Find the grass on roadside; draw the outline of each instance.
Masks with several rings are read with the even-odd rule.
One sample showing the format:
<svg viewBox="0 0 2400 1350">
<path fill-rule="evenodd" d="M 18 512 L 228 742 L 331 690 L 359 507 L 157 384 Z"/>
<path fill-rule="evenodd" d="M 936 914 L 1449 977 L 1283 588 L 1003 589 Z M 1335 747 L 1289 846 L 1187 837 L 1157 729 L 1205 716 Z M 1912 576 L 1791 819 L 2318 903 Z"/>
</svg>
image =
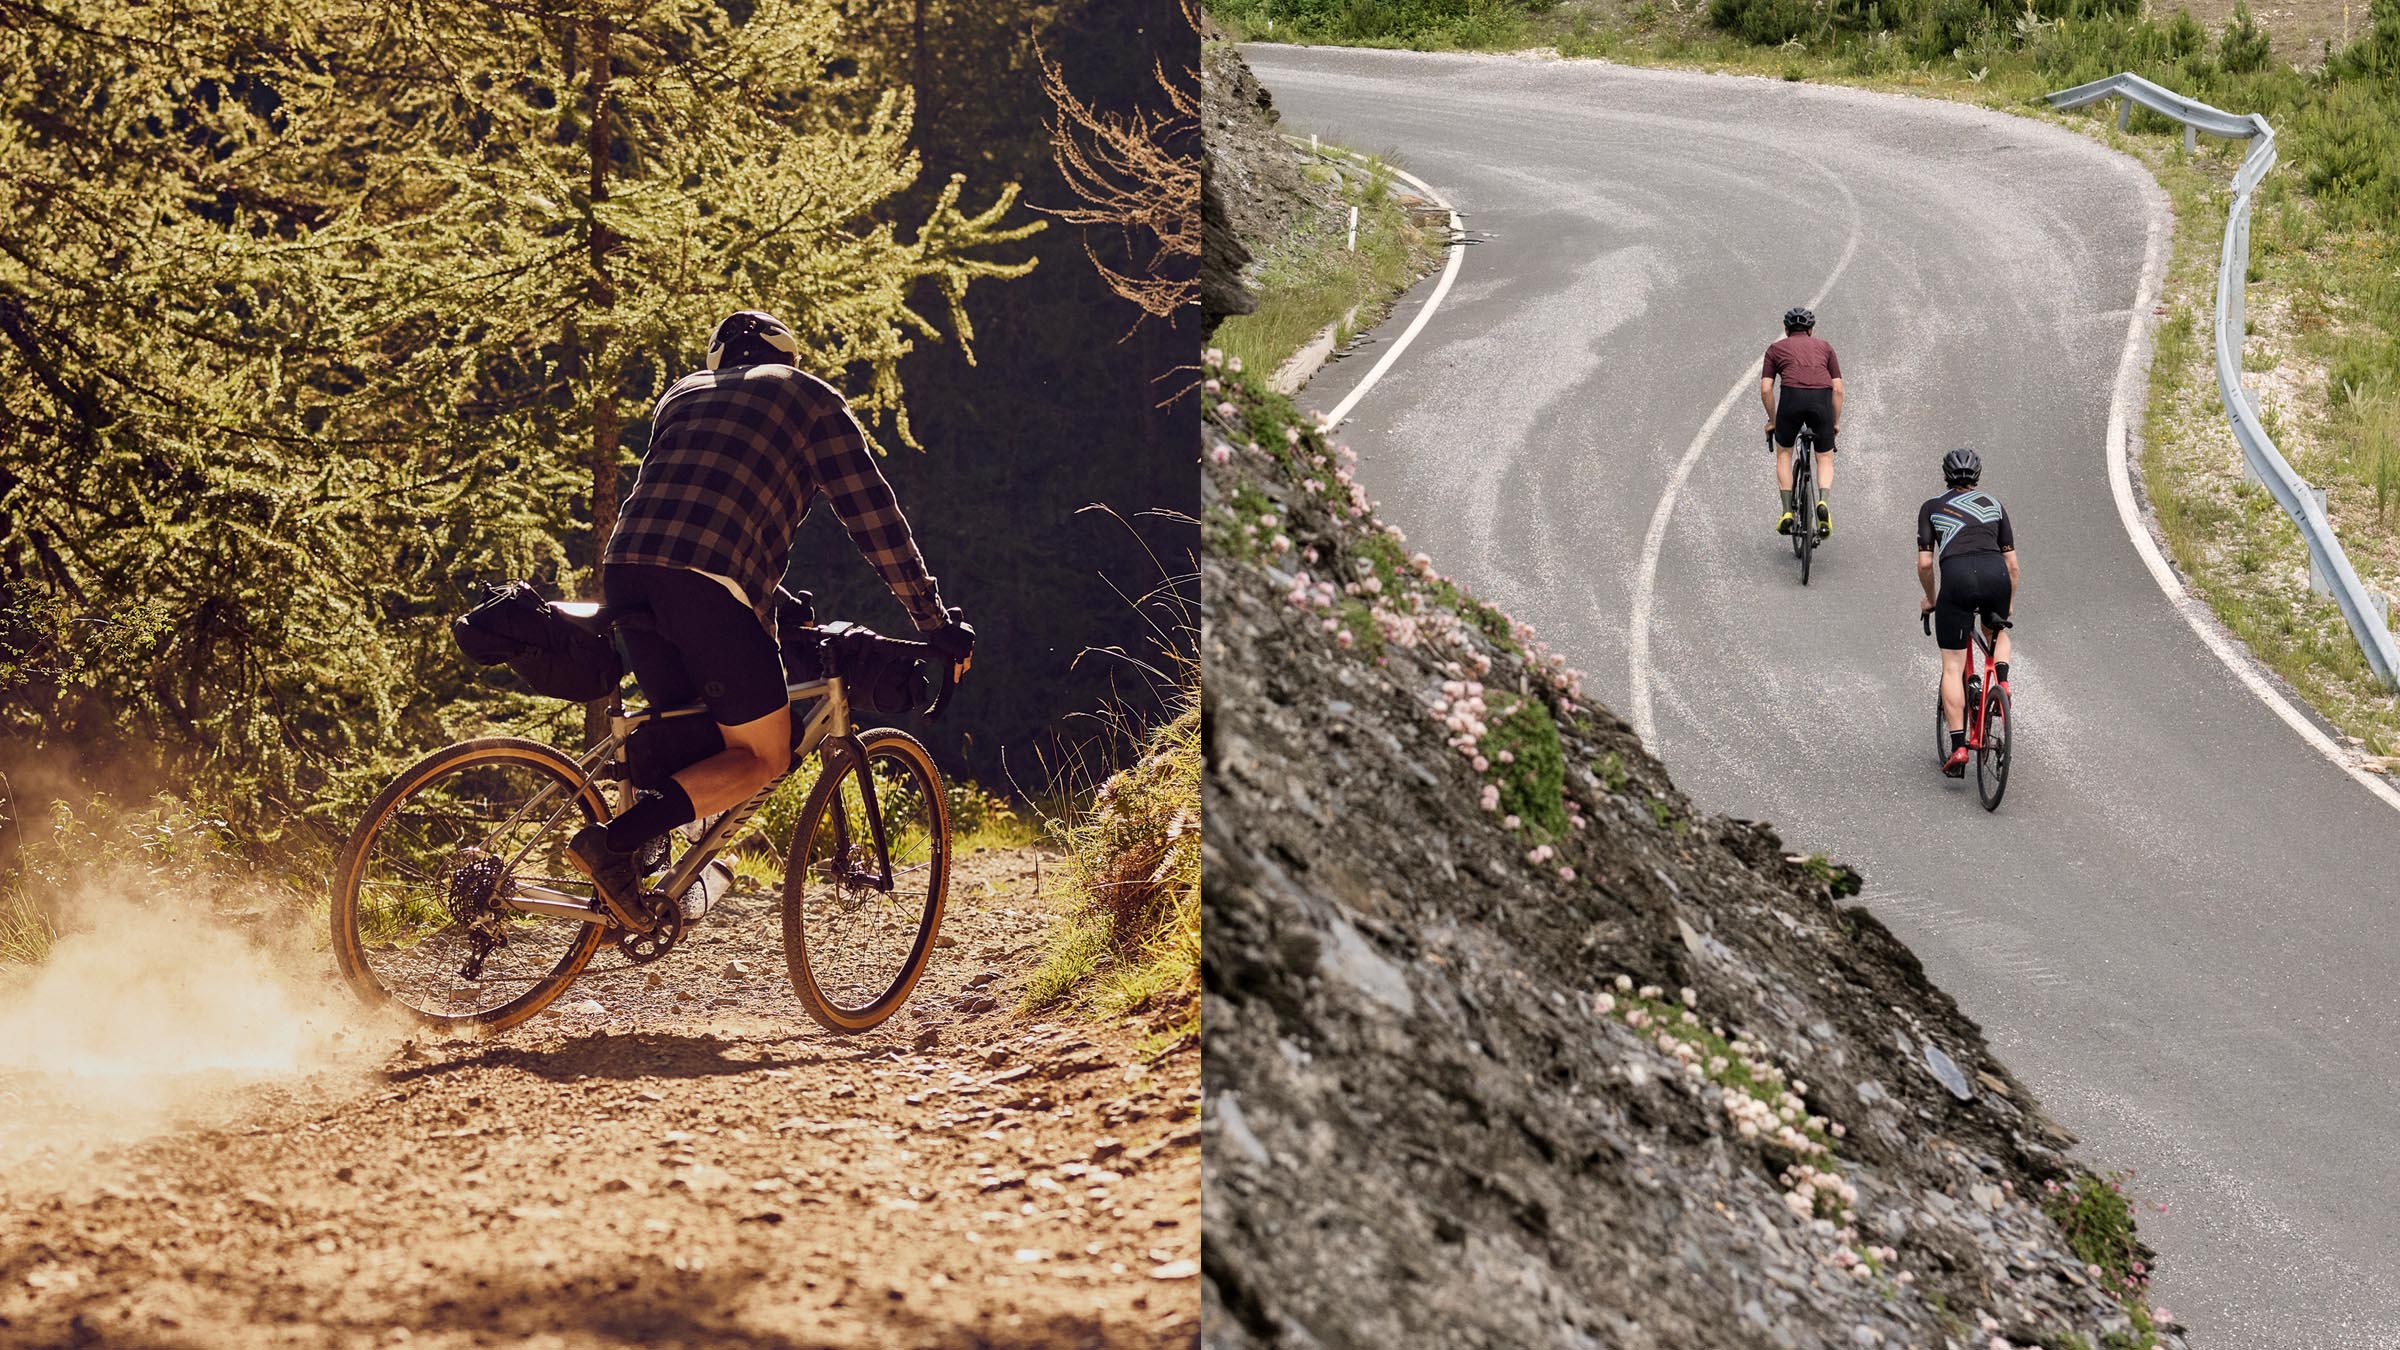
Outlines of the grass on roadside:
<svg viewBox="0 0 2400 1350">
<path fill-rule="evenodd" d="M 1301 226 L 1287 239 L 1260 247 L 1260 266 L 1252 284 L 1258 300 L 1255 312 L 1225 320 L 1211 341 L 1255 371 L 1270 375 L 1327 326 L 1337 326 L 1336 346 L 1381 318 L 1391 301 L 1421 275 L 1437 252 L 1439 229 L 1414 222 L 1406 205 L 1393 193 L 1390 169 L 1378 159 L 1360 165 L 1331 149 L 1303 171 L 1311 181 L 1333 187 L 1342 209 L 1305 212 Z M 1358 208 L 1356 249 L 1349 246 L 1348 206 Z"/>
<path fill-rule="evenodd" d="M 1197 986 L 1200 957 L 1200 729 L 1198 671 L 1193 667 L 1174 716 L 1152 730 L 1136 763 L 1103 782 L 1090 804 L 1053 823 L 1076 892 L 1077 910 L 1054 934 L 1048 958 L 1029 984 L 1026 1003 L 1035 1008 L 1078 1006 L 1100 1015 L 1148 1015 L 1152 1024 L 1151 1049 L 1161 1050 L 1198 1033 L 1200 1012 Z"/>
</svg>

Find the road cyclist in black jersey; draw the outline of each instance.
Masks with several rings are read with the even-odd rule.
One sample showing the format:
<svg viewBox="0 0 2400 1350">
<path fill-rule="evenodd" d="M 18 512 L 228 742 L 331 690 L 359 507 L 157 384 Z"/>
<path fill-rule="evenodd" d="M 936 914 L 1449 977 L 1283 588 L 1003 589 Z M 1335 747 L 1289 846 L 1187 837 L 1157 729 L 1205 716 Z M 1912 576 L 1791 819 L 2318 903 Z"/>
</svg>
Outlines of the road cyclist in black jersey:
<svg viewBox="0 0 2400 1350">
<path fill-rule="evenodd" d="M 2012 647 L 2007 625 L 2020 575 L 2012 523 L 2000 501 L 1980 487 L 1981 461 L 1974 449 L 1960 448 L 1949 451 L 1941 461 L 1946 490 L 1920 505 L 1917 524 L 1917 573 L 1924 592 L 1920 612 L 1931 614 L 1942 660 L 1941 706 L 1952 749 L 1941 767 L 1947 776 L 1963 776 L 1970 757 L 1965 727 L 1965 707 L 1974 694 L 1964 687 L 1970 632 L 1980 617 L 1991 647 L 1996 685 L 2006 690 Z"/>
<path fill-rule="evenodd" d="M 1806 307 L 1794 307 L 1783 316 L 1784 337 L 1766 347 L 1758 393 L 1767 416 L 1766 431 L 1774 450 L 1782 513 L 1777 525 L 1778 534 L 1793 534 L 1796 509 L 1793 459 L 1795 442 L 1803 426 L 1811 430 L 1815 443 L 1813 474 L 1817 490 L 1816 527 L 1818 539 L 1831 537 L 1830 511 L 1826 500 L 1832 485 L 1833 458 L 1845 392 L 1839 359 L 1830 344 L 1813 335 L 1817 317 Z"/>
</svg>

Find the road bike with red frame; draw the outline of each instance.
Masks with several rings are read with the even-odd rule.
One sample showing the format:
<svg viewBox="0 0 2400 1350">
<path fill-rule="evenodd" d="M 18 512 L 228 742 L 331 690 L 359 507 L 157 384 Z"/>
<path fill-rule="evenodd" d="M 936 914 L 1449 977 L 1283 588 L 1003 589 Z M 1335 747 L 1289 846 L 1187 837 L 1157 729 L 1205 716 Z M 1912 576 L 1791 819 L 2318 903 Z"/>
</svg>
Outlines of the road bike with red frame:
<svg viewBox="0 0 2400 1350">
<path fill-rule="evenodd" d="M 1987 812 L 1996 811 L 2006 790 L 2012 752 L 2013 708 L 2007 686 L 1998 679 L 1994 656 L 1986 626 L 1994 633 L 2012 626 L 2008 619 L 1983 614 L 1970 628 L 1966 668 L 1962 675 L 1966 700 L 1964 710 L 1967 746 L 1973 756 L 1979 801 Z M 1940 682 L 1937 676 L 1935 708 L 1937 763 L 1946 763 L 1951 750 L 1947 725 L 1941 704 Z M 1922 627 L 1930 637 L 1932 614 L 1929 610 L 1921 614 Z"/>
</svg>

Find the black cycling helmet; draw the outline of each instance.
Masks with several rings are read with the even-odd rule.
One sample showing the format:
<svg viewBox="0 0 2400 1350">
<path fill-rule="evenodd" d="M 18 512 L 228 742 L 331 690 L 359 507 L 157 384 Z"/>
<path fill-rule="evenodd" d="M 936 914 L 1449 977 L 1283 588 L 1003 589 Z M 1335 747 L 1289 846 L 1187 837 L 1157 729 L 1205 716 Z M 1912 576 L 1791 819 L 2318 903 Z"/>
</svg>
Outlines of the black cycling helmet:
<svg viewBox="0 0 2400 1350">
<path fill-rule="evenodd" d="M 708 370 L 768 363 L 797 364 L 798 346 L 788 327 L 766 311 L 739 311 L 721 321 L 712 334 L 706 360 Z"/>
<path fill-rule="evenodd" d="M 1960 447 L 1949 451 L 1942 460 L 1942 471 L 1946 483 L 1953 487 L 1974 485 L 1980 481 L 1981 463 L 1978 453 L 1970 448 Z"/>
<path fill-rule="evenodd" d="M 1811 309 L 1802 306 L 1789 309 L 1783 317 L 1784 328 L 1788 332 L 1813 330 L 1817 318 Z"/>
</svg>

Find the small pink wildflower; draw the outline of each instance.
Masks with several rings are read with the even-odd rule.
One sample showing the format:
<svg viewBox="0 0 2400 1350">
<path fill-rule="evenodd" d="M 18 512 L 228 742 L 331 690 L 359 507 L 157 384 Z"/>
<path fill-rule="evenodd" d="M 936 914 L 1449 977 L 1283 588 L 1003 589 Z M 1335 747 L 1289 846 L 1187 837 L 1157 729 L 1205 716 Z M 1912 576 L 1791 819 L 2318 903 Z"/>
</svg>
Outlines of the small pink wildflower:
<svg viewBox="0 0 2400 1350">
<path fill-rule="evenodd" d="M 1575 881 L 1577 875 L 1575 869 L 1571 866 L 1562 866 L 1559 870 L 1559 876 L 1562 881 L 1571 882 Z"/>
</svg>

